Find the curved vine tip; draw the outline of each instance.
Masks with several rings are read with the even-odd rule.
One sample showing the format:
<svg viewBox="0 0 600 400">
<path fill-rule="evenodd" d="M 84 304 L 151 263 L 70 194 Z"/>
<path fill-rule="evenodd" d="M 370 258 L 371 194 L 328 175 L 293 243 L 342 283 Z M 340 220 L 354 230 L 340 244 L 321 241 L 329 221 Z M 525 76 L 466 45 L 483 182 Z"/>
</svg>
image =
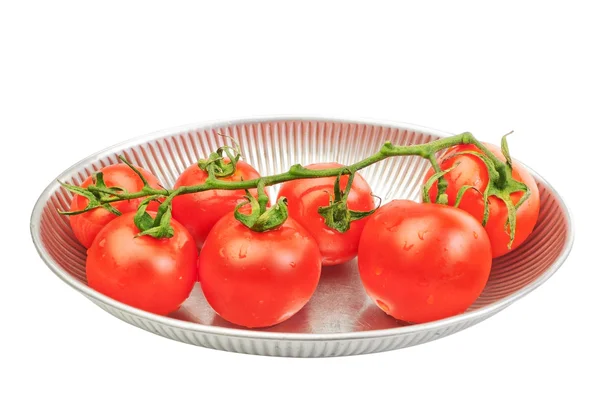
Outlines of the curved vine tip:
<svg viewBox="0 0 600 400">
<path fill-rule="evenodd" d="M 329 205 L 325 206 L 319 207 L 318 212 L 324 219 L 325 224 L 330 228 L 342 233 L 350 230 L 351 222 L 365 218 L 374 213 L 378 207 L 372 210 L 366 211 L 349 210 L 347 202 L 351 188 L 355 172 L 345 167 L 338 175 L 334 184 L 334 192 L 333 196 L 330 195 Z M 349 174 L 348 181 L 343 192 L 340 187 L 340 179 L 343 174 Z"/>
</svg>

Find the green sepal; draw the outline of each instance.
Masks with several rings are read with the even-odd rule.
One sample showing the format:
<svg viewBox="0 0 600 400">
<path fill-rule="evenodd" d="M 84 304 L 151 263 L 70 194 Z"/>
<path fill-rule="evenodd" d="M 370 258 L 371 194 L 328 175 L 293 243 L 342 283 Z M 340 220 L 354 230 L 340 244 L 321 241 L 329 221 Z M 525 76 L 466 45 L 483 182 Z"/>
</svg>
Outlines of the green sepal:
<svg viewBox="0 0 600 400">
<path fill-rule="evenodd" d="M 84 209 L 75 211 L 67 211 L 57 210 L 62 215 L 70 216 L 82 214 L 96 208 L 101 207 L 106 209 L 116 215 L 120 217 L 121 213 L 109 203 L 102 203 L 102 200 L 107 200 L 102 197 L 102 192 L 93 192 L 89 188 L 84 188 L 74 185 L 68 184 L 64 182 L 58 181 L 61 186 L 73 193 L 85 197 L 88 201 L 88 203 Z M 102 176 L 100 181 L 103 183 Z"/>
<path fill-rule="evenodd" d="M 117 216 L 119 216 L 123 214 L 109 203 L 105 203 L 100 206 L 103 207 L 103 208 Z"/>
<path fill-rule="evenodd" d="M 140 231 L 135 237 L 146 236 L 150 236 L 159 239 L 172 237 L 174 235 L 174 231 L 171 225 L 171 213 L 172 207 L 170 201 L 166 201 L 160 205 L 159 210 L 154 219 L 146 210 L 151 201 L 158 201 L 159 196 L 150 196 L 143 201 L 138 208 L 134 217 L 134 222 L 136 226 Z"/>
<path fill-rule="evenodd" d="M 73 193 L 84 197 L 88 200 L 88 204 L 83 210 L 75 211 L 67 211 L 57 210 L 62 215 L 69 215 L 67 216 L 78 215 L 87 212 L 93 209 L 101 207 L 114 214 L 120 216 L 121 212 L 114 207 L 111 203 L 120 200 L 119 195 L 129 194 L 127 190 L 119 186 L 114 186 L 108 187 L 105 182 L 103 173 L 100 170 L 92 175 L 92 184 L 85 188 L 58 181 L 61 186 Z M 121 154 L 117 157 L 136 173 L 143 183 L 145 189 L 150 187 L 146 179 L 139 169 L 134 166 L 125 158 Z"/>
<path fill-rule="evenodd" d="M 285 197 L 280 197 L 277 201 L 275 205 L 266 210 L 266 212 L 259 216 L 254 225 L 252 229 L 259 232 L 262 232 L 275 229 L 279 227 L 286 221 L 288 217 L 288 213 L 287 200 Z"/>
<path fill-rule="evenodd" d="M 100 206 L 110 212 L 120 217 L 121 213 L 109 203 L 103 203 L 102 201 L 106 199 L 103 196 L 111 196 L 110 191 L 117 191 L 126 192 L 123 188 L 115 186 L 116 187 L 107 187 L 103 177 L 103 173 L 99 171 L 94 174 L 92 178 L 94 184 L 88 186 L 87 190 L 96 196 L 100 203 Z"/>
<path fill-rule="evenodd" d="M 279 198 L 274 206 L 266 209 L 266 203 L 268 199 L 264 193 L 264 186 L 260 183 L 257 190 L 261 191 L 259 195 L 260 199 L 255 198 L 246 188 L 246 201 L 238 204 L 234 210 L 234 216 L 238 221 L 250 229 L 257 232 L 263 232 L 276 229 L 285 223 L 288 217 L 287 199 L 284 197 Z M 240 213 L 240 209 L 250 203 L 251 213 L 249 214 Z"/>
<path fill-rule="evenodd" d="M 458 162 L 449 168 L 435 173 L 427 180 L 423 186 L 422 191 L 422 198 L 425 203 L 432 203 L 431 198 L 429 193 L 434 183 L 436 182 L 446 174 L 451 171 L 458 166 Z M 445 193 L 443 197 L 436 200 L 441 204 L 447 204 L 448 201 Z"/>
<path fill-rule="evenodd" d="M 509 150 L 507 140 L 507 136 L 511 135 L 514 132 L 512 131 L 503 136 L 501 140 L 501 149 L 502 153 L 506 159 L 506 161 L 510 168 L 512 168 L 512 161 Z"/>
<path fill-rule="evenodd" d="M 142 232 L 152 228 L 154 225 L 154 220 L 150 214 L 146 212 L 147 207 L 153 199 L 151 196 L 142 202 L 139 206 L 134 217 L 134 222 L 138 229 Z"/>
<path fill-rule="evenodd" d="M 245 194 L 246 201 L 240 203 L 235 207 L 234 211 L 234 215 L 236 219 L 249 228 L 252 228 L 258 219 L 260 215 L 260 209 L 258 201 L 255 197 L 251 195 L 247 188 L 246 191 L 245 189 L 246 195 Z M 249 214 L 244 214 L 239 211 L 240 209 L 250 203 L 251 213 Z"/>
<path fill-rule="evenodd" d="M 145 188 L 146 187 L 150 187 L 146 179 L 142 173 L 122 155 L 119 155 L 118 158 L 136 173 L 143 183 Z"/>
<path fill-rule="evenodd" d="M 357 211 L 348 209 L 346 202 L 333 202 L 329 206 L 319 207 L 318 212 L 324 219 L 325 224 L 330 228 L 342 233 L 347 232 L 351 226 L 351 222 L 359 220 L 372 215 L 377 209 L 377 208 L 367 211 Z"/>
<path fill-rule="evenodd" d="M 483 195 L 480 190 L 475 187 L 476 186 L 469 185 L 465 185 L 461 187 L 457 193 L 456 199 L 455 202 L 454 207 L 458 208 L 466 191 L 470 189 L 474 190 Z"/>
<path fill-rule="evenodd" d="M 354 177 L 354 172 L 350 171 L 346 188 L 342 191 L 340 187 L 340 180 L 345 170 L 343 170 L 337 177 L 334 183 L 334 195 L 330 197 L 329 206 L 323 206 L 318 208 L 318 212 L 324 219 L 325 224 L 330 228 L 342 233 L 347 232 L 351 226 L 351 222 L 359 220 L 369 216 L 375 212 L 377 208 L 367 211 L 357 211 L 348 209 L 347 201 L 351 188 Z"/>
</svg>

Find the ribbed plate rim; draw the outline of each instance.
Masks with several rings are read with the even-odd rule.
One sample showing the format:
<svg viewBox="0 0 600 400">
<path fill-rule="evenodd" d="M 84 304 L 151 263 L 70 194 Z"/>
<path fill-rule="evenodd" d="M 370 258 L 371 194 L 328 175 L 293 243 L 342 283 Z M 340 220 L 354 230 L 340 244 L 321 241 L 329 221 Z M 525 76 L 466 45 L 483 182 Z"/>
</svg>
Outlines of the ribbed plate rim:
<svg viewBox="0 0 600 400">
<path fill-rule="evenodd" d="M 206 334 L 240 338 L 297 341 L 335 341 L 379 338 L 404 335 L 443 328 L 469 320 L 474 320 L 491 316 L 534 290 L 550 278 L 561 266 L 567 258 L 572 248 L 574 237 L 572 215 L 564 200 L 546 180 L 525 164 L 519 161 L 539 181 L 543 183 L 554 196 L 565 214 L 567 223 L 567 237 L 562 251 L 553 264 L 535 280 L 503 299 L 475 310 L 451 317 L 427 323 L 368 331 L 335 333 L 286 333 L 212 326 L 176 319 L 147 312 L 117 301 L 92 289 L 71 276 L 55 262 L 43 246 L 40 229 L 42 212 L 47 201 L 60 185 L 56 182 L 74 171 L 107 155 L 111 155 L 121 150 L 158 139 L 176 135 L 183 131 L 195 129 L 199 131 L 215 129 L 235 125 L 291 121 L 296 121 L 377 125 L 382 127 L 409 130 L 445 137 L 453 134 L 415 124 L 378 119 L 358 118 L 341 118 L 307 115 L 279 115 L 277 116 L 260 116 L 248 118 L 226 119 L 192 123 L 169 128 L 138 136 L 105 148 L 84 158 L 63 171 L 45 188 L 36 201 L 30 219 L 30 233 L 38 254 L 51 271 L 71 287 L 88 297 L 135 316 L 174 328 Z"/>
</svg>

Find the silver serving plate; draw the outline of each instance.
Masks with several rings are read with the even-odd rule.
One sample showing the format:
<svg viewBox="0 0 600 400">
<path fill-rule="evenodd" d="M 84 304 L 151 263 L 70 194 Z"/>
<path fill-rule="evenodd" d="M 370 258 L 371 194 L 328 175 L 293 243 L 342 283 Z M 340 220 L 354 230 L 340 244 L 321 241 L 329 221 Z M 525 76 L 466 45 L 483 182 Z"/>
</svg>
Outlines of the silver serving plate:
<svg viewBox="0 0 600 400">
<path fill-rule="evenodd" d="M 267 329 L 245 329 L 228 323 L 214 313 L 205 300 L 198 284 L 179 310 L 166 317 L 153 314 L 122 304 L 87 287 L 85 271 L 85 250 L 74 238 L 67 219 L 55 211 L 69 207 L 71 195 L 54 181 L 44 190 L 34 208 L 31 219 L 31 234 L 41 258 L 58 277 L 106 311 L 126 322 L 161 336 L 187 343 L 220 350 L 271 356 L 310 357 L 343 356 L 386 351 L 420 344 L 450 335 L 473 325 L 497 313 L 545 282 L 564 262 L 572 246 L 573 237 L 569 213 L 561 198 L 547 182 L 532 172 L 539 185 L 541 200 L 541 211 L 536 228 L 526 243 L 511 253 L 494 261 L 492 273 L 486 288 L 473 306 L 463 314 L 429 323 L 412 325 L 397 321 L 379 310 L 366 295 L 361 285 L 355 260 L 342 265 L 323 268 L 321 280 L 315 295 L 302 310 L 286 322 Z M 123 154 L 133 162 L 151 171 L 166 185 L 172 185 L 181 171 L 225 142 L 217 133 L 232 136 L 240 143 L 245 159 L 263 174 L 268 175 L 287 170 L 292 164 L 334 160 L 343 164 L 349 164 L 376 152 L 386 139 L 401 145 L 424 143 L 448 134 L 412 125 L 312 118 L 271 118 L 227 121 L 174 128 L 125 142 L 90 156 L 63 172 L 57 179 L 79 184 L 98 168 L 118 162 L 117 155 Z M 420 184 L 429 163 L 417 157 L 398 157 L 375 164 L 361 172 L 384 202 L 397 198 L 418 199 Z M 270 188 L 270 196 L 276 196 L 278 186 Z"/>
</svg>

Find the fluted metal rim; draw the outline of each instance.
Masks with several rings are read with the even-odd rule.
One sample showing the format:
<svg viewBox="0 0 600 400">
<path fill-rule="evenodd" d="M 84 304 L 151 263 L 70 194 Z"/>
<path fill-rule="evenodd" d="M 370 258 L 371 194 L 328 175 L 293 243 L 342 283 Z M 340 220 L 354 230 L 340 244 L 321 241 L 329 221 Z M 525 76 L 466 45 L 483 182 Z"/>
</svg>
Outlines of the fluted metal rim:
<svg viewBox="0 0 600 400">
<path fill-rule="evenodd" d="M 71 171 L 99 159 L 105 154 L 112 153 L 156 139 L 172 136 L 189 129 L 206 130 L 235 125 L 288 121 L 306 121 L 357 124 L 370 124 L 388 128 L 407 129 L 442 137 L 452 135 L 446 132 L 418 125 L 384 120 L 335 118 L 304 115 L 282 115 L 260 117 L 219 120 L 201 123 L 193 123 L 157 131 L 132 138 L 99 151 L 85 158 L 66 169 L 47 186 L 38 198 L 32 212 L 30 220 L 30 233 L 37 252 L 49 269 L 63 281 L 87 297 L 138 317 L 176 328 L 208 334 L 241 338 L 296 341 L 317 341 L 326 340 L 331 341 L 380 338 L 438 329 L 492 315 L 534 290 L 550 278 L 562 265 L 571 251 L 574 239 L 573 224 L 571 213 L 564 200 L 548 182 L 538 174 L 520 161 L 536 180 L 542 182 L 553 195 L 564 211 L 567 223 L 567 236 L 563 249 L 551 266 L 535 280 L 503 299 L 475 310 L 451 317 L 427 323 L 378 330 L 355 332 L 314 334 L 310 333 L 284 333 L 211 326 L 176 319 L 147 312 L 119 302 L 92 289 L 68 274 L 63 268 L 54 261 L 42 243 L 40 225 L 44 206 L 59 186 L 57 180 L 63 179 Z"/>
</svg>

